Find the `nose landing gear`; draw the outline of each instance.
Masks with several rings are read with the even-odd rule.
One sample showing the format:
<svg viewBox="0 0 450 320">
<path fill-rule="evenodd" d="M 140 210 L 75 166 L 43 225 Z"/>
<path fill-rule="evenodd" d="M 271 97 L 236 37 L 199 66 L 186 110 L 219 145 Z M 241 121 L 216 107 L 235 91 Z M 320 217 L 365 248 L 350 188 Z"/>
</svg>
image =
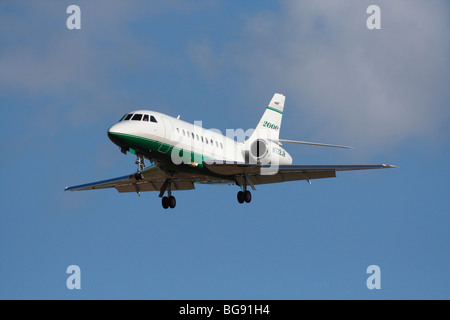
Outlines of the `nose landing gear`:
<svg viewBox="0 0 450 320">
<path fill-rule="evenodd" d="M 136 180 L 138 180 L 139 181 L 144 179 L 144 176 L 142 172 L 140 172 L 144 169 L 145 165 L 145 159 L 143 155 L 137 154 L 136 153 L 137 159 L 135 163 L 136 164 L 138 165 L 138 169 L 134 176 Z"/>
</svg>

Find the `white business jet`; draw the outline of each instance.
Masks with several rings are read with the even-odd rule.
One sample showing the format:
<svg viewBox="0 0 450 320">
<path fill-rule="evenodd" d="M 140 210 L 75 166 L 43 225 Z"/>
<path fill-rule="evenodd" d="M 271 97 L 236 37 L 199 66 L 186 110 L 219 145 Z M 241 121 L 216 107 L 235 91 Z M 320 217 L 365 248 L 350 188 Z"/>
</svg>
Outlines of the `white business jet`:
<svg viewBox="0 0 450 320">
<path fill-rule="evenodd" d="M 172 191 L 195 189 L 194 184 L 217 184 L 236 185 L 241 188 L 237 195 L 238 203 L 249 203 L 252 197 L 249 187 L 254 191 L 256 185 L 299 180 L 305 180 L 309 183 L 314 179 L 336 177 L 337 171 L 391 168 L 396 167 L 384 164 L 376 165 L 292 165 L 292 157 L 281 147 L 282 143 L 288 143 L 343 148 L 351 148 L 346 146 L 279 139 L 279 135 L 286 96 L 280 94 L 274 94 L 260 121 L 253 132 L 244 138 L 236 139 L 237 134 L 224 136 L 217 130 L 207 130 L 197 125 L 161 113 L 147 110 L 137 110 L 124 115 L 120 121 L 109 128 L 108 136 L 121 150 L 125 155 L 128 151 L 136 156 L 137 172 L 116 178 L 64 188 L 68 191 L 115 188 L 120 192 L 132 192 L 159 191 L 163 208 L 174 208 L 177 203 Z M 150 165 L 145 167 L 145 159 L 150 160 Z"/>
</svg>

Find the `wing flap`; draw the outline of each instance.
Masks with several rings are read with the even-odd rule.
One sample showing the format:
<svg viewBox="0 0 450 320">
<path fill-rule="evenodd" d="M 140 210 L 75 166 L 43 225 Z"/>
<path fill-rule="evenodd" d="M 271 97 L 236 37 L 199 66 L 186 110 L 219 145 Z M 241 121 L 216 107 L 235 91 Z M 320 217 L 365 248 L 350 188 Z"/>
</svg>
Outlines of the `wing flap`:
<svg viewBox="0 0 450 320">
<path fill-rule="evenodd" d="M 232 163 L 218 164 L 219 163 L 207 164 L 205 161 L 204 164 L 209 170 L 215 174 L 226 176 L 230 176 L 248 174 L 257 174 L 261 172 L 261 165 L 257 164 Z"/>
<path fill-rule="evenodd" d="M 243 176 L 236 177 L 236 181 L 238 185 L 244 185 L 246 178 L 250 180 L 252 184 L 256 185 L 285 182 L 290 181 L 308 180 L 326 178 L 332 178 L 336 177 L 336 171 L 322 171 L 320 172 L 291 172 L 279 173 L 272 175 L 247 175 L 247 177 Z"/>
<path fill-rule="evenodd" d="M 123 186 L 119 186 L 115 188 L 121 193 L 132 192 L 160 191 L 165 181 L 148 181 L 146 182 L 139 183 Z M 171 184 L 171 191 L 182 190 L 190 190 L 195 189 L 193 182 L 185 181 L 173 181 Z"/>
</svg>

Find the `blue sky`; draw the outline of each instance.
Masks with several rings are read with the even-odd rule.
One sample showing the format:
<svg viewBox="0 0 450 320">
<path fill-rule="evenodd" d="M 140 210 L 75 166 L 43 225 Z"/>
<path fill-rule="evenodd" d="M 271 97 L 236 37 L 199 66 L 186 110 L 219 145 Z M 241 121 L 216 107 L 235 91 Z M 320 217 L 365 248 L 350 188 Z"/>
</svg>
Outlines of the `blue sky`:
<svg viewBox="0 0 450 320">
<path fill-rule="evenodd" d="M 0 101 L 2 108 L 1 129 L 0 297 L 4 299 L 329 299 L 446 299 L 450 298 L 450 212 L 448 192 L 450 150 L 448 141 L 450 60 L 448 2 L 444 1 L 274 1 L 169 1 L 3 1 L 0 5 Z M 105 131 L 125 113 L 138 107 L 163 112 L 189 121 L 202 120 L 204 127 L 221 129 L 254 127 L 274 92 L 285 93 L 286 101 L 281 138 L 355 146 L 352 151 L 292 145 L 286 147 L 297 164 L 384 163 L 399 165 L 399 169 L 342 173 L 335 179 L 258 186 L 250 205 L 239 205 L 236 199 L 237 186 L 197 186 L 195 191 L 177 192 L 177 209 L 163 211 L 157 193 L 119 194 L 114 190 L 86 192 L 63 192 L 65 186 L 120 176 L 135 171 L 134 156 L 122 154 L 108 139 Z M 381 7 L 382 29 L 373 31 L 366 29 L 367 7 L 375 3 Z M 81 7 L 81 30 L 66 29 L 66 8 L 72 3 Z M 75 264 L 81 268 L 81 290 L 66 289 L 66 267 Z M 381 270 L 381 290 L 368 290 L 366 268 L 377 264 Z"/>
</svg>

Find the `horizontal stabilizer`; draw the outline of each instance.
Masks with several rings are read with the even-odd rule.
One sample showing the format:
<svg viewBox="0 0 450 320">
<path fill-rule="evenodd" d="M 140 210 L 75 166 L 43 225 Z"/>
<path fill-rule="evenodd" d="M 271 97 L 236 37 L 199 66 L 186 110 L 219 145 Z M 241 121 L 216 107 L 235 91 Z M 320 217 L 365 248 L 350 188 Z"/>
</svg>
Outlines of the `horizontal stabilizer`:
<svg viewBox="0 0 450 320">
<path fill-rule="evenodd" d="M 279 139 L 278 142 L 281 143 L 290 143 L 297 144 L 310 145 L 319 146 L 330 147 L 339 148 L 352 149 L 352 147 L 348 146 L 337 145 L 318 143 L 313 142 L 297 141 L 291 140 Z"/>
</svg>

